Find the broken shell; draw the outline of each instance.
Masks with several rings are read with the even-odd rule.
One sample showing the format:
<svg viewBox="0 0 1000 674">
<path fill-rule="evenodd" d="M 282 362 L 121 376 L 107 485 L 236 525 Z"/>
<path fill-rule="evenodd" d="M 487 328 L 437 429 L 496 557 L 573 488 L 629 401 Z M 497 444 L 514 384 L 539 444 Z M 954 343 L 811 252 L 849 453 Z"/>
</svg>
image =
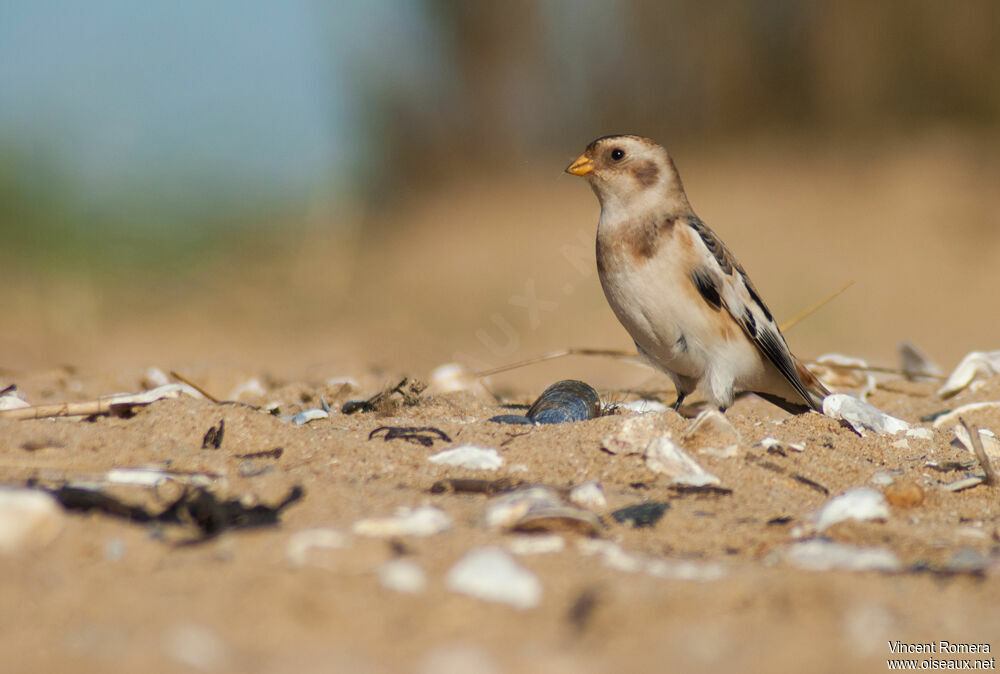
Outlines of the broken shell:
<svg viewBox="0 0 1000 674">
<path fill-rule="evenodd" d="M 910 429 L 910 424 L 900 419 L 891 416 L 883 412 L 874 406 L 850 395 L 836 393 L 827 396 L 823 402 L 823 413 L 831 418 L 844 420 L 857 432 L 862 435 L 866 429 L 881 433 L 895 434 Z"/>
<path fill-rule="evenodd" d="M 625 409 L 640 414 L 662 413 L 667 411 L 669 408 L 661 402 L 654 400 L 639 399 L 639 400 L 630 401 L 619 405 L 619 409 Z"/>
<path fill-rule="evenodd" d="M 815 539 L 793 544 L 784 550 L 784 558 L 793 565 L 806 570 L 815 571 L 843 570 L 848 571 L 878 571 L 889 572 L 898 571 L 901 567 L 899 560 L 891 550 L 873 547 L 861 547 L 819 539 Z"/>
<path fill-rule="evenodd" d="M 691 486 L 717 485 L 721 482 L 718 477 L 709 473 L 686 452 L 682 449 L 668 436 L 661 436 L 650 443 L 646 449 L 644 457 L 647 467 L 652 471 L 665 474 L 671 477 L 673 484 Z"/>
<path fill-rule="evenodd" d="M 594 510 L 602 510 L 607 507 L 607 501 L 601 485 L 597 482 L 593 481 L 588 481 L 576 486 L 570 491 L 569 498 L 570 502 L 578 506 Z"/>
<path fill-rule="evenodd" d="M 879 491 L 869 487 L 855 487 L 833 498 L 812 515 L 812 519 L 816 526 L 817 530 L 822 531 L 838 523 L 849 520 L 867 521 L 872 520 L 887 520 L 890 514 L 888 504 L 883 494 Z"/>
<path fill-rule="evenodd" d="M 17 394 L 8 394 L 0 396 L 0 410 L 6 410 L 23 408 L 32 406 Z"/>
<path fill-rule="evenodd" d="M 942 485 L 942 489 L 951 492 L 956 492 L 975 487 L 985 482 L 985 478 L 982 476 L 971 476 L 966 478 Z"/>
<path fill-rule="evenodd" d="M 511 530 L 523 533 L 574 533 L 587 536 L 598 536 L 603 528 L 599 519 L 591 511 L 565 506 L 530 509 L 515 522 Z"/>
<path fill-rule="evenodd" d="M 646 502 L 622 508 L 611 513 L 612 518 L 622 524 L 634 528 L 652 527 L 659 521 L 670 507 L 669 502 Z"/>
<path fill-rule="evenodd" d="M 296 425 L 303 425 L 313 420 L 329 418 L 329 413 L 322 409 L 316 408 L 301 411 L 290 418 L 290 420 Z"/>
<path fill-rule="evenodd" d="M 859 395 L 863 401 L 868 394 L 875 390 L 876 383 L 872 373 L 860 368 L 867 368 L 868 364 L 864 360 L 840 354 L 832 353 L 819 357 L 814 364 L 809 365 L 809 369 L 829 387 L 844 389 L 861 389 Z"/>
<path fill-rule="evenodd" d="M 258 378 L 254 377 L 238 385 L 229 395 L 228 399 L 238 401 L 247 398 L 258 398 L 266 395 L 266 391 Z"/>
<path fill-rule="evenodd" d="M 487 601 L 505 603 L 520 609 L 533 608 L 540 603 L 542 595 L 542 584 L 532 572 L 519 565 L 510 554 L 500 548 L 490 547 L 472 550 L 448 571 L 445 581 L 450 590 Z"/>
<path fill-rule="evenodd" d="M 413 561 L 406 559 L 395 559 L 384 562 L 378 569 L 377 573 L 379 581 L 384 587 L 401 593 L 414 594 L 422 592 L 427 587 L 427 580 L 426 575 L 421 567 Z"/>
<path fill-rule="evenodd" d="M 65 517 L 63 510 L 52 496 L 40 490 L 0 487 L 0 553 L 13 554 L 21 551 L 38 549 L 46 545 L 56 538 L 61 531 Z"/>
<path fill-rule="evenodd" d="M 290 536 L 286 545 L 286 556 L 290 564 L 295 567 L 302 567 L 306 564 L 310 550 L 315 549 L 341 549 L 346 547 L 346 537 L 337 530 L 326 528 L 316 528 L 298 531 Z"/>
<path fill-rule="evenodd" d="M 547 554 L 562 551 L 566 547 L 565 539 L 561 536 L 553 534 L 551 535 L 539 535 L 530 535 L 514 536 L 507 540 L 505 544 L 510 551 L 517 555 L 526 555 Z"/>
<path fill-rule="evenodd" d="M 484 515 L 485 524 L 490 528 L 499 529 L 511 529 L 526 514 L 533 509 L 541 509 L 556 508 L 564 505 L 562 500 L 556 492 L 548 487 L 531 486 L 519 488 L 501 495 L 491 500 L 486 507 Z"/>
<path fill-rule="evenodd" d="M 772 450 L 781 453 L 785 453 L 789 451 L 802 452 L 806 449 L 802 443 L 785 442 L 772 437 L 766 437 L 761 440 L 759 444 L 767 450 Z"/>
<path fill-rule="evenodd" d="M 984 451 L 991 461 L 1000 462 L 1000 443 L 993 431 L 986 429 L 979 429 L 978 433 Z M 956 437 L 951 444 L 974 454 L 971 437 L 965 427 L 959 425 L 954 428 Z"/>
<path fill-rule="evenodd" d="M 933 428 L 939 428 L 957 422 L 962 415 L 977 411 L 1000 408 L 1000 401 L 988 401 L 967 404 L 936 417 L 933 422 Z"/>
<path fill-rule="evenodd" d="M 1000 373 L 1000 351 L 985 352 L 975 351 L 967 354 L 955 369 L 944 384 L 937 392 L 940 397 L 947 398 L 954 395 L 971 384 L 975 379 L 994 376 Z"/>
<path fill-rule="evenodd" d="M 429 457 L 429 461 L 436 464 L 453 466 L 477 470 L 498 470 L 504 463 L 502 456 L 494 449 L 480 447 L 468 444 L 439 452 Z"/>
<path fill-rule="evenodd" d="M 355 522 L 352 529 L 355 534 L 373 537 L 417 536 L 424 537 L 434 535 L 450 529 L 452 525 L 452 519 L 442 510 L 433 506 L 422 506 L 413 509 L 405 507 L 399 508 L 393 517 L 363 519 Z"/>
<path fill-rule="evenodd" d="M 738 446 L 742 439 L 740 434 L 729 420 L 720 411 L 713 409 L 709 409 L 700 413 L 684 432 L 681 439 L 687 447 L 695 446 L 704 449 L 712 449 L 723 451 Z"/>
<path fill-rule="evenodd" d="M 642 454 L 646 448 L 657 435 L 668 432 L 661 415 L 641 415 L 624 419 L 618 429 L 604 436 L 600 447 L 610 453 L 623 455 Z"/>
<path fill-rule="evenodd" d="M 907 341 L 901 341 L 898 346 L 898 352 L 901 362 L 901 369 L 907 379 L 914 379 L 924 377 L 939 377 L 942 373 L 941 368 L 927 357 L 918 347 Z"/>
</svg>

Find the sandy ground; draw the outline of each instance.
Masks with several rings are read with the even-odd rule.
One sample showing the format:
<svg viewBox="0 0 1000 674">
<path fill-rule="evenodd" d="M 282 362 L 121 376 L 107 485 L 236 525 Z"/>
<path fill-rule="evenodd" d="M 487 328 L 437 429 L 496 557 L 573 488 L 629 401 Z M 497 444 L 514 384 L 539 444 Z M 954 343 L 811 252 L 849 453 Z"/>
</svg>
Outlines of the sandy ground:
<svg viewBox="0 0 1000 674">
<path fill-rule="evenodd" d="M 0 483 L 15 485 L 99 481 L 111 468 L 144 467 L 208 476 L 211 492 L 247 506 L 276 504 L 298 485 L 305 496 L 282 510 L 278 526 L 230 530 L 201 541 L 191 524 L 137 523 L 98 513 L 64 515 L 55 538 L 0 557 L 0 658 L 6 671 L 483 672 L 726 671 L 884 671 L 892 642 L 988 643 L 995 654 L 1000 633 L 1000 488 L 983 485 L 953 493 L 942 486 L 980 470 L 969 451 L 952 446 L 954 426 L 920 419 L 969 403 L 1000 400 L 1000 378 L 989 378 L 945 401 L 934 393 L 939 383 L 883 376 L 870 402 L 928 432 L 927 438 L 859 434 L 817 413 L 794 417 L 750 396 L 726 412 L 741 437 L 732 451 L 712 434 L 682 444 L 726 491 L 680 491 L 636 455 L 608 453 L 601 445 L 637 415 L 629 410 L 574 424 L 529 428 L 493 424 L 504 403 L 527 403 L 557 379 L 580 378 L 597 387 L 605 404 L 635 400 L 637 389 L 668 404 L 673 398 L 664 376 L 616 360 L 570 358 L 491 376 L 488 390 L 425 391 L 411 404 L 346 416 L 339 407 L 411 376 L 430 382 L 434 366 L 457 359 L 475 370 L 570 346 L 625 348 L 630 342 L 605 305 L 591 265 L 596 202 L 583 185 L 539 171 L 523 180 L 474 180 L 434 197 L 400 203 L 381 215 L 378 228 L 357 214 L 357 227 L 329 232 L 329 208 L 290 228 L 294 244 L 224 269 L 182 269 L 159 293 L 147 295 L 25 271 L 17 292 L 4 291 L 10 320 L 0 341 L 0 385 L 15 384 L 31 404 L 77 401 L 152 387 L 148 367 L 176 370 L 231 405 L 183 397 L 136 408 L 134 416 L 0 421 Z M 996 348 L 996 258 L 999 165 L 989 147 L 944 136 L 869 153 L 848 147 L 815 152 L 756 143 L 698 157 L 675 153 L 696 209 L 736 250 L 778 317 L 789 317 L 852 278 L 856 287 L 788 332 L 792 347 L 806 359 L 832 350 L 894 367 L 897 341 L 914 340 L 948 371 L 969 350 Z M 603 522 L 593 537 L 559 530 L 559 550 L 524 555 L 525 535 L 489 528 L 483 516 L 500 495 L 431 490 L 451 477 L 546 485 L 562 492 L 589 480 L 600 483 L 608 503 L 591 507 Z M 533 609 L 464 596 L 448 587 L 448 572 L 470 551 L 498 546 L 538 579 L 542 597 Z M 893 572 L 802 569 L 792 551 L 806 539 L 889 551 L 899 567 Z M 810 531 L 812 513 L 839 494 L 864 485 L 886 492 L 893 504 L 884 520 L 838 523 L 819 534 Z M 435 535 L 375 537 L 353 533 L 357 521 L 427 504 L 441 508 L 452 526 Z M 494 471 L 440 466 L 427 457 L 462 443 L 497 449 L 504 462 Z M 402 559 L 422 569 L 427 586 L 412 594 L 385 587 L 378 570 Z M 449 437 L 427 445 L 368 436 L 380 426 L 433 426 Z M 649 502 L 670 503 L 655 526 L 633 529 L 610 516 L 619 508 Z M 321 527 L 339 533 L 339 547 L 296 552 L 297 533 Z M 680 440 L 691 420 L 670 411 L 656 414 L 656 432 Z M 160 490 L 112 489 L 127 501 L 154 509 L 172 496 Z M 282 417 L 321 403 L 333 405 L 332 416 L 297 426 Z M 966 412 L 966 421 L 1000 432 L 1000 410 Z M 803 444 L 803 451 L 770 452 L 758 443 L 766 436 Z M 220 447 L 203 449 L 204 435 L 224 420 Z M 260 389 L 234 393 L 255 378 Z M 992 653 L 933 658 L 992 658 Z M 887 472 L 893 485 L 872 483 Z"/>
</svg>

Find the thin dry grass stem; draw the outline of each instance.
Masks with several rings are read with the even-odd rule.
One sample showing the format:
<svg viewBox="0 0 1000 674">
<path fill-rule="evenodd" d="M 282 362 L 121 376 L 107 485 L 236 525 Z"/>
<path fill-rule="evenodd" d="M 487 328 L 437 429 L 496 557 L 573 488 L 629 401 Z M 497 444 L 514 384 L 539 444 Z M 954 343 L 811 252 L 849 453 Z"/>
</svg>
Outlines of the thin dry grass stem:
<svg viewBox="0 0 1000 674">
<path fill-rule="evenodd" d="M 116 402 L 112 399 L 99 399 L 90 401 L 61 403 L 4 410 L 0 410 L 0 418 L 23 419 L 36 419 L 56 417 L 81 416 L 87 416 L 101 414 L 107 414 L 112 412 L 112 406 Z"/>
<path fill-rule="evenodd" d="M 221 400 L 212 395 L 196 383 L 174 371 L 170 370 L 169 374 L 172 377 L 196 390 L 206 398 L 214 403 L 219 404 Z"/>
<path fill-rule="evenodd" d="M 997 476 L 992 465 L 991 459 L 986 453 L 979 434 L 979 430 L 975 425 L 971 425 L 966 422 L 963 417 L 959 416 L 959 421 L 969 435 L 973 451 L 976 457 L 983 468 L 985 473 L 984 485 L 993 486 L 998 484 Z"/>
<path fill-rule="evenodd" d="M 834 292 L 812 306 L 799 313 L 799 314 L 788 320 L 779 326 L 781 331 L 786 331 L 831 301 L 852 286 L 856 281 L 851 280 Z"/>
<path fill-rule="evenodd" d="M 637 358 L 638 354 L 626 351 L 607 349 L 579 348 L 568 348 L 533 358 L 474 373 L 475 378 L 482 378 L 527 366 L 572 355 L 593 356 L 602 356 L 622 358 Z"/>
</svg>

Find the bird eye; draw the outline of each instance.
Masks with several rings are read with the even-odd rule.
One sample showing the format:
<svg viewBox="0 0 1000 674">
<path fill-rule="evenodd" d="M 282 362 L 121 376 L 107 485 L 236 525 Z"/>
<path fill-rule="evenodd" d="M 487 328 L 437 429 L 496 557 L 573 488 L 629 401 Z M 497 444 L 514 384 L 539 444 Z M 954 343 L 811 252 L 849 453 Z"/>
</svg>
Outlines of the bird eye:
<svg viewBox="0 0 1000 674">
<path fill-rule="evenodd" d="M 612 149 L 611 155 L 610 155 L 613 161 L 619 161 L 625 157 L 625 151 L 619 148 Z"/>
</svg>

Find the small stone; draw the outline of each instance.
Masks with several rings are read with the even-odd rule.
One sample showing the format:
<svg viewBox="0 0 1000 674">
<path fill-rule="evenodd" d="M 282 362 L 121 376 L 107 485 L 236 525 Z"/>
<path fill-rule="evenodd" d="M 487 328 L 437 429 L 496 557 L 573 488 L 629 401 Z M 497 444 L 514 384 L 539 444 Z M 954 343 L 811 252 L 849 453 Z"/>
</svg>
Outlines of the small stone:
<svg viewBox="0 0 1000 674">
<path fill-rule="evenodd" d="M 652 471 L 665 474 L 672 478 L 672 483 L 676 485 L 693 486 L 705 486 L 721 484 L 719 478 L 707 472 L 686 452 L 673 442 L 669 436 L 662 436 L 652 441 L 645 450 L 645 465 Z"/>
<path fill-rule="evenodd" d="M 373 537 L 415 536 L 422 537 L 431 536 L 446 531 L 452 527 L 452 519 L 444 511 L 436 507 L 427 505 L 418 507 L 413 509 L 405 507 L 397 509 L 395 515 L 391 517 L 365 519 L 355 522 L 352 529 L 355 534 Z"/>
<path fill-rule="evenodd" d="M 453 591 L 487 601 L 508 604 L 522 610 L 536 607 L 540 603 L 542 595 L 542 585 L 536 576 L 530 571 L 520 566 L 509 553 L 495 546 L 472 550 L 449 570 L 446 576 L 446 586 Z"/>
<path fill-rule="evenodd" d="M 414 594 L 422 592 L 427 587 L 427 580 L 426 575 L 420 566 L 411 560 L 403 559 L 394 559 L 383 563 L 378 569 L 377 573 L 379 581 L 384 587 L 401 593 Z"/>
<path fill-rule="evenodd" d="M 887 520 L 890 514 L 888 505 L 882 493 L 877 490 L 867 487 L 855 487 L 833 498 L 814 514 L 812 518 L 818 530 L 822 531 L 838 523 L 849 520 L 865 521 L 870 520 Z"/>
<path fill-rule="evenodd" d="M 634 528 L 652 527 L 659 521 L 670 507 L 669 502 L 648 502 L 619 509 L 611 513 L 612 517 L 618 522 Z"/>
<path fill-rule="evenodd" d="M 42 491 L 30 489 L 0 487 L 0 554 L 15 554 L 20 552 L 37 550 L 51 543 L 62 530 L 65 517 L 63 510 L 53 497 Z"/>
<path fill-rule="evenodd" d="M 569 498 L 570 502 L 578 506 L 596 511 L 600 511 L 607 507 L 607 501 L 601 485 L 595 481 L 588 481 L 576 486 L 570 491 Z"/>
<path fill-rule="evenodd" d="M 784 558 L 794 565 L 805 570 L 816 571 L 842 570 L 849 571 L 878 571 L 889 572 L 898 571 L 901 567 L 899 560 L 892 551 L 884 548 L 854 546 L 820 539 L 814 539 L 790 545 L 785 551 Z"/>
<path fill-rule="evenodd" d="M 473 445 L 462 445 L 457 447 L 439 452 L 428 458 L 430 462 L 441 465 L 447 465 L 477 470 L 498 470 L 503 464 L 503 459 L 496 449 L 484 448 Z"/>
<path fill-rule="evenodd" d="M 923 503 L 925 496 L 924 490 L 917 483 L 907 480 L 901 480 L 886 487 L 883 491 L 886 498 L 891 505 L 901 508 L 911 508 L 919 506 Z"/>
<path fill-rule="evenodd" d="M 879 433 L 893 434 L 909 430 L 911 425 L 904 421 L 886 414 L 874 406 L 847 394 L 831 394 L 823 400 L 823 413 L 831 418 L 844 420 L 859 434 L 864 435 L 864 430 L 869 430 Z"/>
</svg>

